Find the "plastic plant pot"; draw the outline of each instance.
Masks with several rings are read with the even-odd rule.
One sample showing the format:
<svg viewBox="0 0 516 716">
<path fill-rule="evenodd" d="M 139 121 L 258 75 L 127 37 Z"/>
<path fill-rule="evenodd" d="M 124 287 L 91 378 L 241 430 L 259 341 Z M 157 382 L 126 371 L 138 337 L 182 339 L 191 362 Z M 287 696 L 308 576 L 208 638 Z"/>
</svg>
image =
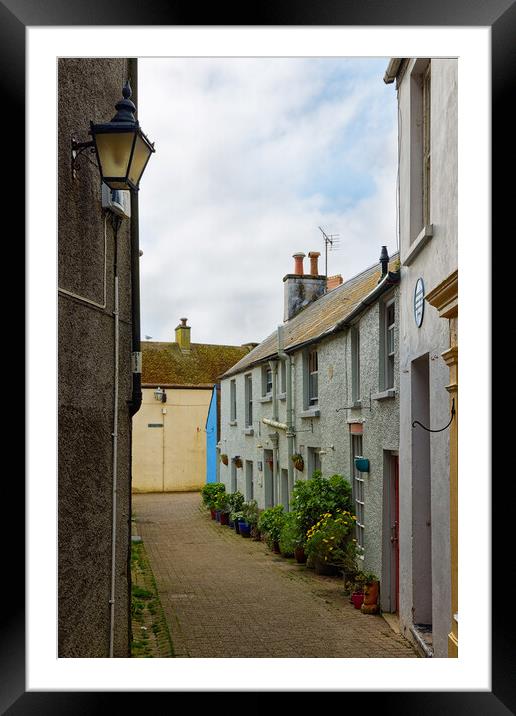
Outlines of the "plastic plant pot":
<svg viewBox="0 0 516 716">
<path fill-rule="evenodd" d="M 364 598 L 364 594 L 362 593 L 356 593 L 356 592 L 351 595 L 351 599 L 354 605 L 355 609 L 360 609 L 362 605 Z"/>
</svg>

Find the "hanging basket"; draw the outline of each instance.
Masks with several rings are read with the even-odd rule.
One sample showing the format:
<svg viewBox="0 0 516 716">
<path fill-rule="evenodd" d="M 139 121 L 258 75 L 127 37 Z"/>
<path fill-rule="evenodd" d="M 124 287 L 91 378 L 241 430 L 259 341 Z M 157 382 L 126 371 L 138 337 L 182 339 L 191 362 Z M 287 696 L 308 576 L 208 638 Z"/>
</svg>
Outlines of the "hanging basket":
<svg viewBox="0 0 516 716">
<path fill-rule="evenodd" d="M 296 470 L 301 471 L 305 470 L 304 469 L 304 460 L 302 456 L 298 454 L 292 456 L 292 461 Z"/>
<path fill-rule="evenodd" d="M 243 467 L 243 463 L 241 458 L 239 457 L 235 457 L 233 460 L 234 463 L 237 468 L 241 468 Z"/>
<path fill-rule="evenodd" d="M 220 457 L 221 462 L 225 465 L 228 465 L 228 458 L 227 454 L 221 454 Z"/>
</svg>

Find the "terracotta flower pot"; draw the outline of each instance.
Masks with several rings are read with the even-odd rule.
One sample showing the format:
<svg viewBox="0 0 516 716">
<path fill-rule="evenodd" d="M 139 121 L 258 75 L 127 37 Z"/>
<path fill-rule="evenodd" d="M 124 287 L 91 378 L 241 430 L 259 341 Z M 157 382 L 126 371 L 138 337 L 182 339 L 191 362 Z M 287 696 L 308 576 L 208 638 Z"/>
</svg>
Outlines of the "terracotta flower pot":
<svg viewBox="0 0 516 716">
<path fill-rule="evenodd" d="M 362 605 L 364 598 L 364 593 L 354 592 L 351 596 L 351 600 L 354 605 L 355 609 L 360 609 Z"/>
<path fill-rule="evenodd" d="M 294 556 L 296 560 L 298 563 L 302 564 L 306 563 L 307 559 L 307 555 L 306 554 L 303 546 L 297 546 L 294 550 Z"/>
<path fill-rule="evenodd" d="M 274 541 L 273 544 L 273 552 L 279 554 L 281 553 L 280 547 L 278 541 Z"/>
<path fill-rule="evenodd" d="M 216 510 L 214 509 L 210 509 L 211 519 L 214 520 L 216 519 Z"/>
<path fill-rule="evenodd" d="M 375 581 L 364 584 L 364 598 L 363 603 L 361 606 L 361 612 L 368 614 L 372 614 L 377 613 L 378 609 L 379 581 Z"/>
</svg>

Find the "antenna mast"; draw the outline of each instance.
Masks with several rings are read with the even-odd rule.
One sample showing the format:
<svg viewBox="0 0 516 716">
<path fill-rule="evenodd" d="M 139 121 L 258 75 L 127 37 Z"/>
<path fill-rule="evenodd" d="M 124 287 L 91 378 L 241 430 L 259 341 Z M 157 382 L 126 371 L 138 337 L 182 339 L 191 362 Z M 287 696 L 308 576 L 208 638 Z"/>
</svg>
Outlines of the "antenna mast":
<svg viewBox="0 0 516 716">
<path fill-rule="evenodd" d="M 318 229 L 319 228 L 323 235 L 325 243 L 325 274 L 328 279 L 328 245 L 330 246 L 330 250 L 335 250 L 338 246 L 339 238 L 339 234 L 333 234 L 327 235 L 319 225 Z"/>
</svg>

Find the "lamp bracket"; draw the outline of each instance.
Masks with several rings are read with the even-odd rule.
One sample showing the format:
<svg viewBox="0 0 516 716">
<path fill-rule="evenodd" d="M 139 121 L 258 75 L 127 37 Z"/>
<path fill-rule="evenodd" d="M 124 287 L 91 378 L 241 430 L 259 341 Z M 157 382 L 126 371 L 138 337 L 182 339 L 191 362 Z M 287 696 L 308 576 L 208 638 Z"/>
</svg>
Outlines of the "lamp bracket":
<svg viewBox="0 0 516 716">
<path fill-rule="evenodd" d="M 78 142 L 74 136 L 72 136 L 71 141 L 71 170 L 73 180 L 77 177 L 78 168 L 76 166 L 76 162 L 79 156 L 85 152 L 89 147 L 93 153 L 94 151 L 94 141 L 92 140 L 85 142 Z"/>
</svg>

